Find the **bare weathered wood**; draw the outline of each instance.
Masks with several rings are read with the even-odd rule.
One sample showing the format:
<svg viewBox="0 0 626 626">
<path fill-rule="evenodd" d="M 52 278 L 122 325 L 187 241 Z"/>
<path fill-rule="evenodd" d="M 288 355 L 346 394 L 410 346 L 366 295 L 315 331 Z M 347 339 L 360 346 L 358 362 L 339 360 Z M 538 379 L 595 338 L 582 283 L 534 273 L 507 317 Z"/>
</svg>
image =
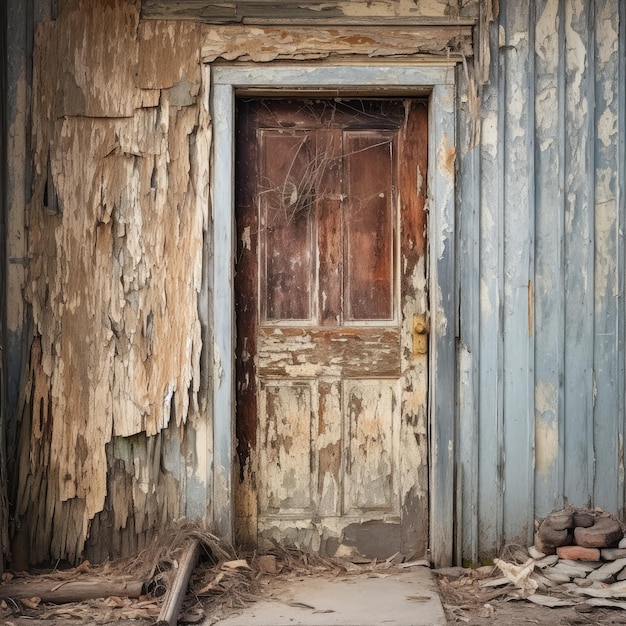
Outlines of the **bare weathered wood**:
<svg viewBox="0 0 626 626">
<path fill-rule="evenodd" d="M 0 346 L 2 350 L 2 355 L 0 361 L 0 576 L 4 571 L 4 556 L 8 551 L 8 521 L 9 517 L 7 491 L 7 451 L 6 439 L 9 403 L 7 401 L 7 362 L 5 347 L 7 343 L 6 322 L 6 312 L 4 312 L 0 324 Z M 2 197 L 2 204 L 6 207 L 7 189 L 6 170 L 7 138 L 5 119 L 7 119 L 7 85 L 6 81 L 7 71 L 7 14 L 4 10 L 0 16 L 0 24 L 3 30 L 0 36 L 0 43 L 4 52 L 0 61 L 0 118 L 3 122 L 0 132 L 0 152 L 3 165 L 0 174 L 0 197 Z M 7 248 L 6 213 L 3 212 L 3 218 L 0 222 L 0 287 L 5 294 L 9 292 L 7 288 Z"/>
<path fill-rule="evenodd" d="M 235 423 L 237 459 L 237 471 L 233 496 L 235 500 L 235 535 L 240 545 L 253 547 L 256 543 L 257 509 L 256 488 L 256 471 L 251 458 L 256 448 L 257 426 L 257 389 L 256 367 L 252 355 L 257 353 L 257 340 L 258 318 L 256 314 L 256 297 L 259 259 L 257 254 L 249 254 L 250 250 L 257 250 L 259 243 L 259 211 L 250 209 L 258 205 L 252 177 L 241 177 L 241 184 L 236 186 L 235 207 L 235 219 L 237 224 L 236 255 L 236 272 L 234 282 L 234 308 L 236 312 L 236 360 L 237 418 Z M 254 119 L 242 113 L 247 109 L 238 101 L 236 123 L 238 129 L 235 153 L 236 157 L 236 172 L 254 171 L 259 158 L 259 144 L 249 139 L 255 134 Z"/>
<path fill-rule="evenodd" d="M 167 593 L 158 618 L 157 625 L 176 626 L 187 589 L 189 579 L 198 560 L 200 552 L 200 544 L 197 539 L 193 539 L 186 548 L 180 560 L 177 573 L 173 584 Z"/>
<path fill-rule="evenodd" d="M 144 585 L 143 581 L 135 580 L 114 581 L 104 580 L 88 580 L 66 581 L 52 580 L 44 581 L 30 580 L 22 582 L 12 583 L 0 586 L 0 598 L 20 599 L 37 597 L 43 602 L 59 604 L 74 602 L 80 602 L 91 599 L 113 596 L 136 598 L 142 594 Z"/>
<path fill-rule="evenodd" d="M 436 26 L 419 28 L 398 27 L 386 28 L 368 26 L 357 28 L 344 27 L 340 29 L 332 28 L 294 27 L 286 24 L 283 28 L 270 26 L 220 26 L 203 31 L 202 44 L 202 58 L 206 63 L 219 59 L 265 62 L 280 59 L 321 59 L 336 55 L 365 55 L 370 58 L 390 56 L 409 57 L 422 56 L 459 57 L 472 55 L 472 27 L 456 25 L 450 28 Z"/>
<path fill-rule="evenodd" d="M 175 43 L 165 48 L 161 37 L 144 32 L 139 45 L 137 4 L 112 2 L 104 5 L 68 2 L 56 21 L 42 24 L 38 29 L 34 65 L 34 191 L 29 213 L 29 288 L 26 296 L 32 307 L 36 338 L 31 355 L 31 379 L 34 390 L 30 430 L 21 443 L 28 461 L 20 468 L 18 514 L 30 528 L 32 563 L 54 558 L 75 560 L 83 551 L 93 522 L 95 535 L 120 538 L 120 551 L 133 554 L 163 522 L 179 517 L 182 511 L 206 516 L 207 504 L 186 508 L 187 486 L 195 491 L 194 498 L 206 498 L 207 476 L 206 426 L 201 423 L 200 362 L 202 343 L 198 298 L 203 278 L 204 233 L 208 218 L 208 143 L 211 139 L 205 100 L 200 97 L 199 46 L 191 31 L 177 28 Z M 172 53 L 186 58 L 178 71 L 167 71 L 159 83 L 147 59 Z M 175 428 L 162 439 L 157 436 L 171 424 L 193 433 L 194 445 Z M 195 458 L 192 474 L 181 470 L 181 457 Z M 108 488 L 107 479 L 113 476 L 120 479 Z M 72 62 L 50 63 L 61 56 Z"/>
<path fill-rule="evenodd" d="M 138 63 L 134 81 L 135 86 L 144 89 L 170 89 L 170 99 L 175 99 L 178 106 L 187 104 L 198 95 L 201 79 L 200 72 L 199 57 L 203 36 L 206 32 L 193 23 L 185 22 L 151 22 L 141 21 L 137 30 L 138 45 Z"/>
<path fill-rule="evenodd" d="M 128 86 L 133 85 L 138 57 L 137 29 L 139 22 L 139 15 L 136 3 L 89 3 L 76 1 L 68 3 L 67 9 L 57 21 L 40 23 L 35 34 L 35 48 L 37 52 L 35 63 L 35 83 L 40 94 L 46 96 L 38 113 L 49 119 L 56 119 L 64 115 L 106 116 L 130 116 L 135 109 L 140 107 L 145 94 Z M 67 60 L 53 72 L 45 65 L 53 57 Z M 99 68 L 99 79 L 94 80 L 93 67 Z M 103 58 L 108 58 L 109 63 L 100 63 Z M 109 45 L 114 38 L 116 46 Z"/>
<path fill-rule="evenodd" d="M 286 21 L 297 22 L 307 21 L 313 23 L 323 22 L 337 25 L 356 24 L 382 18 L 410 20 L 419 25 L 444 22 L 459 23 L 467 23 L 478 16 L 478 2 L 464 2 L 463 11 L 459 12 L 458 2 L 453 1 L 423 0 L 418 3 L 398 2 L 394 0 L 380 0 L 374 6 L 365 0 L 347 0 L 332 2 L 299 2 L 292 0 L 279 0 L 275 2 L 264 0 L 246 0 L 218 2 L 207 0 L 177 0 L 164 2 L 163 0 L 143 0 L 142 5 L 142 17 L 146 19 L 183 19 L 213 23 L 227 23 L 244 22 L 257 23 L 261 21 L 277 23 Z"/>
<path fill-rule="evenodd" d="M 114 437 L 106 447 L 107 471 L 107 497 L 102 511 L 98 512 L 90 522 L 89 536 L 84 545 L 84 556 L 92 562 L 102 562 L 108 559 L 132 557 L 139 551 L 150 547 L 161 526 L 155 523 L 155 519 L 173 520 L 178 518 L 182 500 L 181 485 L 185 485 L 183 463 L 173 465 L 168 453 L 169 448 L 177 449 L 180 445 L 175 431 L 165 430 L 157 435 L 148 438 L 143 432 L 131 437 Z M 137 488 L 138 483 L 144 488 Z"/>
<path fill-rule="evenodd" d="M 326 194 L 318 198 L 317 207 L 319 217 L 317 235 L 320 241 L 318 263 L 319 267 L 318 276 L 319 284 L 317 305 L 318 309 L 318 322 L 320 326 L 331 326 L 335 325 L 341 310 L 343 287 L 335 277 L 343 275 L 343 255 L 338 254 L 341 234 L 341 197 Z M 325 146 L 326 155 L 328 159 L 327 166 L 323 169 L 320 182 L 323 188 L 334 189 L 338 188 L 338 179 L 341 174 L 339 163 L 341 153 L 340 142 L 340 136 L 338 132 L 327 131 L 320 133 L 321 144 Z"/>
<path fill-rule="evenodd" d="M 154 436 L 172 419 L 182 424 L 194 409 L 194 390 L 200 386 L 193 363 L 199 360 L 200 344 L 198 313 L 194 303 L 200 285 L 203 217 L 203 208 L 194 206 L 192 193 L 185 196 L 179 213 L 179 194 L 191 184 L 189 172 L 189 138 L 198 122 L 198 110 L 168 111 L 165 100 L 161 107 L 169 127 L 170 144 L 153 155 L 154 142 L 140 139 L 156 121 L 155 114 L 139 112 L 127 121 L 82 123 L 73 118 L 55 126 L 57 151 L 52 154 L 52 170 L 63 212 L 50 217 L 42 206 L 31 210 L 31 248 L 40 262 L 31 266 L 31 297 L 43 349 L 41 362 L 31 364 L 43 370 L 50 381 L 50 410 L 40 418 L 47 426 L 44 437 L 31 440 L 31 447 L 51 446 L 50 464 L 59 468 L 57 493 L 63 502 L 76 497 L 86 500 L 85 517 L 78 526 L 86 536 L 88 520 L 102 509 L 106 495 L 106 469 L 105 446 L 113 436 L 130 436 L 143 431 Z M 167 310 L 167 302 L 187 303 L 188 323 L 172 325 Z M 120 202 L 117 184 L 124 179 L 145 199 L 140 203 Z M 66 240 L 54 241 L 55 224 L 69 234 Z M 169 218 L 175 223 L 168 237 L 159 225 Z M 170 257 L 174 248 L 179 261 L 164 266 L 161 259 Z M 93 182 L 77 187 L 72 181 L 78 167 L 80 180 Z M 86 150 L 101 157 L 85 161 L 80 155 Z M 94 275 L 102 286 L 98 291 L 90 289 Z M 56 260 L 44 265 L 43 249 Z M 87 351 L 80 348 L 87 337 L 94 349 Z M 138 277 L 131 280 L 121 278 L 131 270 Z M 140 226 L 153 223 L 152 235 Z M 134 128 L 143 128 L 139 135 L 130 140 Z M 72 274 L 65 274 L 59 265 L 73 268 Z M 45 274 L 55 265 L 53 281 Z M 23 493 L 22 506 L 26 507 L 30 497 Z M 54 349 L 55 336 L 60 338 L 59 350 Z M 142 157 L 129 156 L 135 151 L 144 151 Z M 44 542 L 45 534 L 31 533 Z M 117 273 L 118 281 L 109 282 Z"/>
<path fill-rule="evenodd" d="M 258 356 L 259 364 L 268 375 L 276 376 L 298 371 L 303 375 L 341 375 L 351 377 L 377 373 L 382 376 L 397 376 L 401 370 L 397 357 L 401 344 L 401 331 L 396 328 L 344 328 L 331 330 L 314 328 L 308 329 L 303 333 L 301 329 L 284 327 L 277 331 L 270 327 L 259 329 L 258 342 Z"/>
</svg>

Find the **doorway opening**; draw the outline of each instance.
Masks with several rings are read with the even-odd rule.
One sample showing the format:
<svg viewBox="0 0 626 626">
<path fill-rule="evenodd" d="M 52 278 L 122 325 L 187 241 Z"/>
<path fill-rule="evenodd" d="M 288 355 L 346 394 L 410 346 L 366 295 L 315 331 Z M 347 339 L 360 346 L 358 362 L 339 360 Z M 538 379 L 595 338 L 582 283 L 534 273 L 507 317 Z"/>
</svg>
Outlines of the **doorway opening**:
<svg viewBox="0 0 626 626">
<path fill-rule="evenodd" d="M 210 103 L 213 126 L 212 161 L 212 214 L 211 301 L 208 321 L 212 330 L 213 395 L 212 412 L 213 444 L 211 520 L 216 533 L 233 540 L 234 520 L 239 514 L 235 509 L 235 485 L 239 475 L 235 460 L 235 374 L 235 323 L 234 278 L 236 238 L 235 223 L 235 101 L 237 97 L 298 96 L 308 97 L 391 96 L 402 98 L 426 97 L 428 101 L 428 269 L 427 291 L 430 295 L 430 334 L 428 342 L 428 386 L 430 530 L 430 559 L 438 566 L 450 565 L 453 558 L 454 534 L 454 479 L 456 395 L 455 390 L 455 342 L 454 337 L 456 308 L 455 187 L 454 161 L 455 141 L 455 71 L 453 62 L 435 65 L 382 64 L 364 65 L 205 65 L 203 82 L 210 87 Z"/>
</svg>

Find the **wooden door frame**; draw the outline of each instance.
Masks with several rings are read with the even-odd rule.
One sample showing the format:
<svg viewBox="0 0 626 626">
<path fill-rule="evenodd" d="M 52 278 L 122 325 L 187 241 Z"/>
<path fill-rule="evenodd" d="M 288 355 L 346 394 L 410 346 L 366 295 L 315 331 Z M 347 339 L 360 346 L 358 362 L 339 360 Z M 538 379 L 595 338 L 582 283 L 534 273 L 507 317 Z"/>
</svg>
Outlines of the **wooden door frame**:
<svg viewBox="0 0 626 626">
<path fill-rule="evenodd" d="M 429 491 L 430 509 L 429 530 L 431 559 L 438 567 L 452 564 L 454 541 L 454 479 L 456 395 L 455 335 L 457 298 L 455 286 L 455 145 L 455 64 L 427 65 L 272 65 L 205 65 L 203 83 L 210 86 L 210 105 L 213 122 L 212 173 L 212 206 L 213 228 L 212 251 L 208 273 L 212 278 L 212 307 L 210 313 L 213 332 L 213 522 L 219 535 L 232 541 L 234 513 L 233 462 L 235 455 L 235 326 L 233 281 L 235 241 L 234 212 L 234 164 L 235 98 L 238 92 L 252 92 L 259 95 L 311 92 L 340 96 L 343 92 L 370 98 L 378 95 L 429 96 L 428 156 L 428 286 L 431 321 L 431 335 L 429 355 Z"/>
</svg>

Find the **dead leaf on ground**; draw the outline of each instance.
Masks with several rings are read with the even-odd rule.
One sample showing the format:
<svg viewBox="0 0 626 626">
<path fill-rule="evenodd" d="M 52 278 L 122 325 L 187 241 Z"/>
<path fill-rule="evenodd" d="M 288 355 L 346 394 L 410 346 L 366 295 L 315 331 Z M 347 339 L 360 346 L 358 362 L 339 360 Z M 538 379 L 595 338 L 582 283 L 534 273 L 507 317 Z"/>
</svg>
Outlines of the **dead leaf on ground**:
<svg viewBox="0 0 626 626">
<path fill-rule="evenodd" d="M 42 600 L 38 597 L 33 597 L 31 598 L 23 598 L 20 600 L 22 604 L 26 606 L 27 608 L 34 609 L 38 608 Z"/>
<path fill-rule="evenodd" d="M 224 569 L 251 569 L 249 565 L 245 559 L 240 559 L 236 560 L 229 561 L 222 563 L 221 568 Z"/>
</svg>

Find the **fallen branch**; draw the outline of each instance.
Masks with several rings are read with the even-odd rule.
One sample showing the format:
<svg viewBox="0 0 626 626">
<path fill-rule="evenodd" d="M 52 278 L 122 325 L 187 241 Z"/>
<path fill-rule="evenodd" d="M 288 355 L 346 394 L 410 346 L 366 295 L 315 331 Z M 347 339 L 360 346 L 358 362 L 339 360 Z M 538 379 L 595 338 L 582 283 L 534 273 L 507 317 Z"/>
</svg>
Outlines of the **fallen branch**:
<svg viewBox="0 0 626 626">
<path fill-rule="evenodd" d="M 59 604 L 113 596 L 135 598 L 142 594 L 143 586 L 143 581 L 125 581 L 117 582 L 97 580 L 85 581 L 70 581 L 61 583 L 57 580 L 42 581 L 38 580 L 21 582 L 0 586 L 0 598 L 22 599 L 27 598 L 38 598 L 43 602 Z"/>
</svg>

